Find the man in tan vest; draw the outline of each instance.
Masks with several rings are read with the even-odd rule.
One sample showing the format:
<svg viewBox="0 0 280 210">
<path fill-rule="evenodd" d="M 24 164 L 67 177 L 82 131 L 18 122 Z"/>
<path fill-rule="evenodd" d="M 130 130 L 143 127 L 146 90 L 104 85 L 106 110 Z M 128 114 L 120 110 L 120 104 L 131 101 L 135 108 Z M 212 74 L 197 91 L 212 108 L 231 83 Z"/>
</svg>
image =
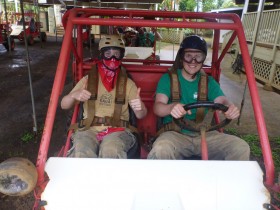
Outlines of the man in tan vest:
<svg viewBox="0 0 280 210">
<path fill-rule="evenodd" d="M 93 78 L 96 78 L 95 83 L 97 83 L 96 88 L 91 90 L 87 87 L 92 86 L 90 77 L 90 73 L 81 79 L 68 95 L 64 96 L 61 102 L 62 109 L 70 109 L 77 103 L 83 102 L 83 109 L 84 109 L 82 122 L 79 122 L 79 127 L 72 136 L 73 142 L 73 146 L 69 152 L 69 157 L 108 158 L 128 158 L 128 153 L 137 146 L 137 139 L 133 133 L 134 129 L 129 123 L 129 105 L 138 120 L 146 117 L 147 110 L 140 97 L 140 90 L 131 79 L 127 77 L 125 70 L 121 66 L 121 61 L 124 56 L 125 50 L 125 46 L 123 40 L 114 34 L 113 36 L 106 36 L 101 39 L 99 44 L 100 56 L 101 58 L 94 67 L 95 71 Z M 122 96 L 123 93 L 123 98 L 117 98 Z"/>
</svg>

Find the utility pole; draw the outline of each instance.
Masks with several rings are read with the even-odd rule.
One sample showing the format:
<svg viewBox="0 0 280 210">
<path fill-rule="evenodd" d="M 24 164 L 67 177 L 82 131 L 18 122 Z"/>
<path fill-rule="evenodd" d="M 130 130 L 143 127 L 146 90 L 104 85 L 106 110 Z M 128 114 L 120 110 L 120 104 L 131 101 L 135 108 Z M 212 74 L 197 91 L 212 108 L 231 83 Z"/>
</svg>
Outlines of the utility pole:
<svg viewBox="0 0 280 210">
<path fill-rule="evenodd" d="M 24 13 L 23 4 L 23 0 L 20 0 L 20 5 L 21 11 L 23 22 L 24 39 L 26 51 L 26 59 L 28 70 L 29 81 L 30 87 L 31 98 L 33 114 L 33 130 L 37 135 L 38 127 L 37 129 L 37 124 L 35 108 L 34 97 L 33 92 L 32 79 L 31 75 L 30 60 L 29 52 L 27 43 L 26 30 L 25 20 Z"/>
</svg>

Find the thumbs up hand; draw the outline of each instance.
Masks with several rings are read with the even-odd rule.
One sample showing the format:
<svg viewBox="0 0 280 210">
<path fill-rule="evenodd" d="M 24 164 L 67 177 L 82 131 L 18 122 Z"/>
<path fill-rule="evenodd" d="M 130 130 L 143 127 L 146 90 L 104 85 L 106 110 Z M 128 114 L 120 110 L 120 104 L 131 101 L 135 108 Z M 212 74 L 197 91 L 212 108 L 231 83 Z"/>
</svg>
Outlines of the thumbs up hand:
<svg viewBox="0 0 280 210">
<path fill-rule="evenodd" d="M 81 89 L 79 89 L 71 93 L 71 97 L 78 101 L 79 101 L 83 102 L 88 100 L 91 96 L 91 94 L 87 89 L 88 79 L 85 79 L 83 86 L 82 85 Z"/>
<path fill-rule="evenodd" d="M 129 103 L 131 107 L 133 110 L 134 111 L 141 111 L 143 109 L 142 105 L 143 107 L 140 95 L 141 89 L 142 88 L 138 88 L 137 91 L 136 98 L 129 101 Z"/>
</svg>

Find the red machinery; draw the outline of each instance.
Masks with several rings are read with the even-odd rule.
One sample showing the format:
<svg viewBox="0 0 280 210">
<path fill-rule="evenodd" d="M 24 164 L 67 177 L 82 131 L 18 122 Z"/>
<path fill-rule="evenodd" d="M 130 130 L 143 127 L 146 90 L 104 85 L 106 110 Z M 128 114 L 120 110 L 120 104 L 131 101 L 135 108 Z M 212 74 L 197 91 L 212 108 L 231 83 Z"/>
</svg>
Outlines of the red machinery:
<svg viewBox="0 0 280 210">
<path fill-rule="evenodd" d="M 9 47 L 8 34 L 10 34 L 12 30 L 9 24 L 5 24 L 3 23 L 1 24 L 0 25 L 0 44 L 3 44 L 7 51 L 8 49 L 9 51 Z M 10 37 L 10 41 L 11 45 L 10 47 L 12 51 L 13 51 L 15 47 L 15 43 L 13 38 Z"/>
<path fill-rule="evenodd" d="M 36 166 L 38 174 L 37 186 L 35 190 L 36 202 L 34 208 L 51 209 L 167 209 L 171 206 L 175 209 L 267 209 L 280 209 L 270 201 L 270 195 L 278 195 L 280 190 L 279 185 L 274 183 L 275 179 L 275 170 L 264 117 L 260 102 L 252 65 L 241 21 L 236 14 L 181 12 L 124 10 L 82 9 L 76 8 L 66 13 L 63 18 L 63 23 L 66 27 L 47 114 Z M 234 40 L 238 39 L 243 60 L 261 145 L 265 167 L 264 181 L 262 181 L 262 172 L 254 161 L 186 161 L 144 160 L 148 152 L 150 141 L 156 134 L 157 117 L 153 113 L 153 107 L 154 95 L 157 83 L 162 74 L 168 71 L 174 61 L 162 60 L 124 59 L 123 63 L 135 82 L 137 86 L 141 87 L 141 97 L 149 111 L 145 119 L 138 121 L 138 128 L 143 138 L 143 143 L 141 149 L 141 160 L 119 160 L 85 159 L 67 158 L 66 154 L 70 147 L 70 139 L 72 131 L 68 132 L 67 140 L 60 153 L 59 158 L 48 158 L 49 143 L 56 144 L 55 138 L 51 141 L 56 112 L 65 81 L 71 56 L 73 54 L 72 74 L 75 83 L 93 66 L 96 59 L 86 57 L 83 48 L 83 25 L 116 26 L 170 28 L 212 29 L 214 33 L 211 65 L 203 68 L 219 82 L 221 70 L 220 64 Z M 232 30 L 232 35 L 224 49 L 219 54 L 219 42 L 220 30 Z M 76 122 L 79 106 L 75 106 L 72 123 Z M 77 41 L 73 43 L 72 35 L 73 30 L 77 30 Z M 256 185 L 261 185 L 259 190 L 253 189 Z M 144 17 L 136 21 L 134 17 Z M 246 171 L 255 168 L 253 172 Z M 219 121 L 217 114 L 214 118 Z M 225 24 L 221 20 L 228 20 Z M 229 171 L 234 168 L 234 172 Z M 260 199 L 257 195 L 261 195 Z"/>
<path fill-rule="evenodd" d="M 37 22 L 35 19 L 35 14 L 33 13 L 26 13 L 24 14 L 25 24 L 25 31 L 27 39 L 27 41 L 29 45 L 33 45 L 34 43 L 34 39 L 37 38 L 42 39 L 42 42 L 46 42 L 47 38 L 46 32 L 41 32 L 40 29 L 42 27 L 40 22 Z M 21 41 L 24 41 L 24 35 L 23 22 L 23 18 L 21 13 L 16 13 L 14 14 L 17 21 L 15 25 L 12 25 L 12 30 L 11 37 L 15 39 L 17 39 Z"/>
</svg>

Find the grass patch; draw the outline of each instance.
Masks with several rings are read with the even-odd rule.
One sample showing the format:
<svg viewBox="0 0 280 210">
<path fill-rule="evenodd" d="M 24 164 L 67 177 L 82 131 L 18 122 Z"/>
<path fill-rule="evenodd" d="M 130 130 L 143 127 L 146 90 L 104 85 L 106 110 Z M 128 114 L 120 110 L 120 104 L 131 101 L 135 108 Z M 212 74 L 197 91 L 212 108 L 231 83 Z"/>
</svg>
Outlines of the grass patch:
<svg viewBox="0 0 280 210">
<path fill-rule="evenodd" d="M 247 134 L 248 135 L 239 136 L 248 143 L 250 147 L 251 153 L 254 157 L 262 157 L 262 152 L 259 141 L 259 137 L 255 135 Z"/>
<path fill-rule="evenodd" d="M 28 143 L 32 142 L 37 143 L 37 137 L 42 135 L 43 130 L 43 126 L 42 126 L 38 128 L 37 133 L 36 133 L 32 131 L 28 131 L 24 133 L 21 137 L 22 138 L 20 138 L 23 143 Z"/>
<path fill-rule="evenodd" d="M 241 135 L 237 133 L 236 129 L 232 128 L 226 128 L 224 132 L 233 135 L 235 135 L 241 138 L 247 142 L 249 144 L 251 152 L 251 156 L 255 159 L 260 160 L 260 158 L 263 162 L 262 153 L 262 152 L 260 144 L 259 136 L 252 134 Z M 269 138 L 272 152 L 272 158 L 273 158 L 276 171 L 280 172 L 280 137 L 277 137 L 273 138 Z"/>
<path fill-rule="evenodd" d="M 34 134 L 29 132 L 27 132 L 23 134 L 21 138 L 21 141 L 25 143 L 31 142 L 34 138 Z"/>
</svg>

